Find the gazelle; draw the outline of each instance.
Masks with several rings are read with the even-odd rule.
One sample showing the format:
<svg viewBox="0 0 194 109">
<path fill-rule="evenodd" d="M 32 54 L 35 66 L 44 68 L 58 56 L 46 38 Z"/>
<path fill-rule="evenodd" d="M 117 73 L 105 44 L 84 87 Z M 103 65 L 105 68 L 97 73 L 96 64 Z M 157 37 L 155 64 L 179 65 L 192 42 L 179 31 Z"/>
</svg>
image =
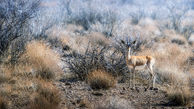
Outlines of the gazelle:
<svg viewBox="0 0 194 109">
<path fill-rule="evenodd" d="M 128 40 L 126 44 L 125 41 L 121 40 L 121 44 L 122 42 L 128 49 L 126 58 L 126 62 L 129 69 L 130 65 L 132 68 L 132 87 L 134 87 L 133 83 L 133 79 L 135 76 L 135 68 L 138 66 L 144 66 L 144 67 L 146 66 L 149 71 L 149 72 L 151 76 L 152 77 L 148 80 L 150 81 L 151 78 L 153 80 L 152 87 L 155 87 L 155 78 L 156 80 L 155 73 L 153 71 L 153 66 L 155 63 L 155 59 L 151 56 L 131 56 L 131 47 L 137 42 L 135 41 L 131 43 L 128 42 Z"/>
</svg>

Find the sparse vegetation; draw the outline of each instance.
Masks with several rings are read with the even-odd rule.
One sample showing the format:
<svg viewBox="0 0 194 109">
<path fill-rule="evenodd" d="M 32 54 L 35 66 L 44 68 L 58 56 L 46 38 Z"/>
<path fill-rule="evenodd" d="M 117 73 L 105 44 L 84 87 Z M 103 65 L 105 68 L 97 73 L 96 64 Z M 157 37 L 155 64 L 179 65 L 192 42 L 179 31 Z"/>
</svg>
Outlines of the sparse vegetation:
<svg viewBox="0 0 194 109">
<path fill-rule="evenodd" d="M 40 77 L 44 79 L 52 79 L 56 77 L 54 76 L 58 76 L 56 75 L 62 72 L 62 71 L 59 65 L 57 64 L 60 62 L 60 58 L 58 54 L 54 51 L 43 41 L 31 41 L 33 42 L 29 42 L 26 46 L 26 50 L 21 60 L 25 62 L 34 68 L 37 77 Z"/>
<path fill-rule="evenodd" d="M 190 103 L 191 95 L 190 89 L 187 87 L 175 86 L 177 87 L 172 87 L 172 89 L 170 89 L 167 91 L 168 95 L 168 99 L 170 100 L 171 104 L 171 105 L 175 105 L 176 107 L 176 105 L 181 106 L 183 105 L 184 106 L 189 104 Z"/>
<path fill-rule="evenodd" d="M 172 106 L 175 108 L 181 106 L 190 108 L 193 99 L 191 99 L 193 87 L 191 78 L 193 77 L 193 67 L 194 33 L 194 5 L 192 0 L 177 0 L 179 1 L 169 0 L 165 1 L 161 0 L 88 0 L 26 0 L 1 0 L 0 3 L 0 108 L 5 109 L 49 109 L 72 108 L 130 108 L 135 107 L 149 108 L 147 104 L 154 106 L 162 105 L 167 107 Z M 132 55 L 137 56 L 146 55 L 153 56 L 156 60 L 153 70 L 157 76 L 156 81 L 156 87 L 151 90 L 145 89 L 140 82 L 146 83 L 149 76 L 146 70 L 139 70 L 142 68 L 137 68 L 135 81 L 138 81 L 134 90 L 130 89 L 129 82 L 131 79 L 131 69 L 126 66 L 126 47 L 119 42 L 127 39 L 131 42 L 136 40 L 137 44 L 132 47 Z M 103 99 L 107 99 L 104 104 L 99 102 Z M 168 105 L 161 104 L 160 101 L 167 103 Z M 96 107 L 94 105 L 99 103 L 102 104 Z M 95 90 L 97 89 L 107 89 L 105 90 Z M 165 93 L 167 93 L 167 97 L 164 97 Z M 109 97 L 115 95 L 119 97 Z M 153 99 L 161 98 L 157 100 Z"/>
<path fill-rule="evenodd" d="M 70 71 L 76 74 L 79 79 L 84 80 L 85 80 L 88 73 L 98 69 L 103 69 L 108 72 L 109 72 L 114 76 L 122 75 L 123 74 L 127 72 L 126 64 L 124 60 L 125 56 L 123 55 L 122 55 L 125 49 L 116 49 L 116 48 L 108 46 L 102 46 L 97 44 L 93 45 L 92 45 L 89 43 L 84 54 L 78 54 L 75 52 L 73 52 L 73 58 L 68 59 L 67 62 L 69 66 Z M 119 47 L 121 48 L 121 46 L 120 45 L 116 46 L 119 48 Z"/>
<path fill-rule="evenodd" d="M 37 92 L 32 96 L 33 98 L 29 107 L 31 109 L 57 109 L 59 108 L 59 104 L 61 100 L 60 98 L 60 94 L 58 90 L 50 83 L 42 81 L 39 81 Z"/>
</svg>

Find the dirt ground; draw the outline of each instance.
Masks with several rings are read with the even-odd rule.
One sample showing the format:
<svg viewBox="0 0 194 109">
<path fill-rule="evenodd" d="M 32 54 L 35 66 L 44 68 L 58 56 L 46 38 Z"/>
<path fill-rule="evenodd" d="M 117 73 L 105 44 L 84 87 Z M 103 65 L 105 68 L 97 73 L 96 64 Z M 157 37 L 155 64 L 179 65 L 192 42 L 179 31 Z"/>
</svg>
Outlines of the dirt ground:
<svg viewBox="0 0 194 109">
<path fill-rule="evenodd" d="M 56 83 L 55 85 L 60 88 L 62 97 L 63 99 L 62 103 L 62 107 L 65 107 L 69 109 L 95 109 L 93 108 L 102 109 L 110 109 L 113 104 L 115 109 L 115 107 L 119 109 L 131 109 L 129 108 L 136 109 L 174 109 L 179 108 L 184 109 L 188 108 L 189 109 L 194 109 L 194 98 L 192 98 L 191 102 L 192 103 L 187 106 L 183 107 L 177 106 L 173 106 L 173 105 L 167 98 L 167 94 L 163 91 L 157 88 L 151 89 L 146 90 L 146 86 L 143 86 L 139 84 L 136 85 L 135 89 L 133 89 L 129 87 L 129 83 L 117 83 L 116 87 L 112 88 L 108 90 L 92 90 L 89 85 L 82 81 L 73 81 L 75 82 L 65 81 L 61 80 L 61 81 Z M 192 86 L 194 90 L 194 84 Z"/>
</svg>

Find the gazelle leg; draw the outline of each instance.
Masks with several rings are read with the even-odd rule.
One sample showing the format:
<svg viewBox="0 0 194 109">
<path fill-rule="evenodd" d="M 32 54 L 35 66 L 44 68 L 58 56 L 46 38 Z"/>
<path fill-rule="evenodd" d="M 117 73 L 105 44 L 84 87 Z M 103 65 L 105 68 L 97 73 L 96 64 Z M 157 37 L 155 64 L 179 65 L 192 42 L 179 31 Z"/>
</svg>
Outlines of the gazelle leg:
<svg viewBox="0 0 194 109">
<path fill-rule="evenodd" d="M 150 66 L 149 64 L 148 69 L 150 72 L 150 74 L 153 76 L 151 78 L 153 82 L 152 81 L 152 86 L 154 89 L 155 85 L 155 81 L 156 77 L 155 72 L 154 74 L 151 64 Z"/>
<path fill-rule="evenodd" d="M 156 75 L 154 73 L 153 78 L 153 87 L 155 87 L 155 85 Z"/>
<path fill-rule="evenodd" d="M 132 80 L 132 88 L 134 88 L 135 82 L 134 78 L 135 80 L 135 66 L 133 67 Z"/>
<path fill-rule="evenodd" d="M 148 88 L 150 87 L 151 80 L 153 80 L 153 79 L 152 66 L 151 68 L 150 64 L 148 64 L 147 67 L 149 71 L 150 77 L 149 76 Z"/>
</svg>

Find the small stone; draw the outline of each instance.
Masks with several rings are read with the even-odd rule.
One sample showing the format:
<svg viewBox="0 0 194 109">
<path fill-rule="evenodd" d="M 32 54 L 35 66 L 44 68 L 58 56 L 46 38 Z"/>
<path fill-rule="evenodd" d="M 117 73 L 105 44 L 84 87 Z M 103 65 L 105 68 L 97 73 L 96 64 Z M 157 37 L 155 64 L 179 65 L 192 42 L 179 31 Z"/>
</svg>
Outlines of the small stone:
<svg viewBox="0 0 194 109">
<path fill-rule="evenodd" d="M 126 94 L 124 92 L 120 92 L 121 96 L 122 95 Z"/>
<path fill-rule="evenodd" d="M 150 90 L 153 90 L 155 88 L 151 87 L 150 86 Z"/>
<path fill-rule="evenodd" d="M 139 88 L 137 87 L 135 88 L 138 93 L 140 92 Z"/>
<path fill-rule="evenodd" d="M 66 82 L 65 85 L 72 85 L 68 82 Z"/>
<path fill-rule="evenodd" d="M 159 89 L 157 88 L 153 88 L 154 91 L 157 91 Z"/>
<path fill-rule="evenodd" d="M 98 96 L 103 96 L 103 94 L 99 92 L 92 92 L 93 95 Z"/>
<path fill-rule="evenodd" d="M 133 86 L 132 88 L 129 89 L 134 90 Z"/>
<path fill-rule="evenodd" d="M 147 88 L 144 88 L 145 93 L 147 90 Z"/>
</svg>

